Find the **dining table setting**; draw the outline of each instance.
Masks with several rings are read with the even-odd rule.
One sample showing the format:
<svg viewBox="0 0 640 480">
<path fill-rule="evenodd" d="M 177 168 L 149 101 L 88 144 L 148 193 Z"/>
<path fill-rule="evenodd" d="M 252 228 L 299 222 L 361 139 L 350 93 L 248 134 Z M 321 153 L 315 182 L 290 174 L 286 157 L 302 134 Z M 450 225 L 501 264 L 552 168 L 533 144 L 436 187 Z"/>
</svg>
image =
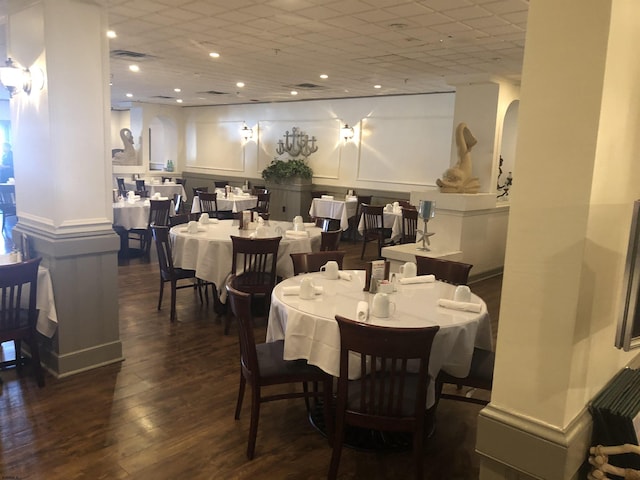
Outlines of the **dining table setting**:
<svg viewBox="0 0 640 480">
<path fill-rule="evenodd" d="M 392 230 L 390 239 L 394 242 L 399 242 L 402 237 L 402 210 L 397 201 L 393 203 L 393 204 L 386 204 L 383 212 L 383 225 L 377 225 L 383 228 Z M 364 217 L 361 217 L 357 227 L 359 235 L 362 235 L 364 231 Z"/>
<path fill-rule="evenodd" d="M 349 226 L 349 218 L 354 217 L 357 212 L 357 196 L 347 195 L 342 199 L 337 199 L 331 195 L 322 195 L 321 197 L 313 198 L 310 206 L 309 215 L 313 218 L 326 218 L 340 221 L 340 228 L 345 232 Z"/>
<path fill-rule="evenodd" d="M 175 193 L 181 195 L 183 201 L 187 201 L 187 195 L 183 185 L 170 180 L 166 180 L 163 182 L 157 179 L 153 179 L 145 181 L 145 188 L 149 193 L 150 196 L 158 194 L 163 197 L 174 198 Z M 128 191 L 135 191 L 137 190 L 135 182 L 125 182 L 125 185 Z"/>
<path fill-rule="evenodd" d="M 280 221 L 264 221 L 260 218 L 256 218 L 256 222 L 251 222 L 248 228 L 241 229 L 239 220 L 233 219 L 218 220 L 202 214 L 200 220 L 174 226 L 170 231 L 174 267 L 195 270 L 197 278 L 213 283 L 217 286 L 220 302 L 226 302 L 226 291 L 223 287 L 232 267 L 233 246 L 231 236 L 258 238 L 282 237 L 278 251 L 276 268 L 278 277 L 287 278 L 294 275 L 293 264 L 290 253 L 306 253 L 319 250 L 321 241 L 321 229 L 310 223 L 304 223 L 294 227 L 294 222 Z"/>
<path fill-rule="evenodd" d="M 235 213 L 254 208 L 257 206 L 258 198 L 256 196 L 244 191 L 241 188 L 237 187 L 230 189 L 222 189 L 218 188 L 214 191 L 217 193 L 216 203 L 219 211 L 230 211 Z M 192 203 L 191 213 L 200 213 L 200 204 L 198 196 L 194 196 Z"/>
<path fill-rule="evenodd" d="M 304 359 L 335 377 L 339 377 L 340 332 L 334 316 L 340 315 L 350 319 L 375 325 L 401 328 L 439 326 L 431 351 L 429 370 L 432 384 L 428 391 L 427 408 L 435 404 L 435 379 L 441 369 L 455 376 L 464 377 L 469 373 L 474 346 L 491 350 L 492 344 L 491 324 L 486 305 L 483 300 L 469 290 L 437 280 L 431 274 L 404 278 L 397 273 L 395 281 L 380 284 L 380 290 L 375 293 L 365 289 L 366 275 L 364 270 L 350 270 L 327 273 L 326 269 L 321 272 L 309 273 L 289 278 L 277 284 L 272 294 L 266 338 L 267 343 L 284 339 L 284 360 Z M 350 378 L 356 378 L 358 359 L 354 357 L 350 361 L 349 372 Z"/>
</svg>

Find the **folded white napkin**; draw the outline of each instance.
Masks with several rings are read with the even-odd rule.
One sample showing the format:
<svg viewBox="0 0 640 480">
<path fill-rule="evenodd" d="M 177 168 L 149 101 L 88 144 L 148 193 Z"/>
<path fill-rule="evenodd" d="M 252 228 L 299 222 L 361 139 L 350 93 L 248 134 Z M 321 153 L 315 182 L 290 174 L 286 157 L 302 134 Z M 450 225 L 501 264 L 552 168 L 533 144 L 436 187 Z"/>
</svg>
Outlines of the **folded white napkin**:
<svg viewBox="0 0 640 480">
<path fill-rule="evenodd" d="M 446 299 L 438 299 L 438 305 L 442 307 L 452 309 L 477 313 L 481 312 L 481 305 L 479 304 L 467 302 L 460 302 L 452 300 Z"/>
<path fill-rule="evenodd" d="M 369 312 L 368 303 L 364 301 L 359 301 L 357 305 L 356 315 L 356 319 L 362 322 L 367 321 L 369 314 Z"/>
<path fill-rule="evenodd" d="M 167 197 L 157 196 L 159 197 L 154 198 L 154 200 L 169 200 L 169 198 Z"/>
<path fill-rule="evenodd" d="M 246 192 L 243 192 L 241 195 L 241 196 L 248 197 L 250 196 L 250 193 Z"/>
<path fill-rule="evenodd" d="M 307 238 L 309 237 L 309 233 L 306 231 L 304 231 L 286 230 L 285 235 L 288 238 L 294 239 Z"/>
<path fill-rule="evenodd" d="M 282 292 L 283 290 L 283 295 L 299 295 L 300 291 L 300 286 L 286 286 L 288 287 L 283 287 Z M 315 295 L 319 295 L 323 293 L 323 287 L 321 286 L 313 286 Z"/>
<path fill-rule="evenodd" d="M 345 202 L 346 201 L 348 202 L 357 201 L 357 196 L 346 196 Z"/>
<path fill-rule="evenodd" d="M 412 277 L 404 278 L 400 278 L 399 281 L 402 284 L 414 284 L 427 283 L 431 283 L 435 281 L 435 276 L 431 274 L 427 275 L 423 275 Z"/>
<path fill-rule="evenodd" d="M 353 276 L 349 273 L 344 271 L 339 271 L 339 278 L 344 280 L 351 281 L 352 277 Z"/>
<path fill-rule="evenodd" d="M 160 199 L 161 194 L 158 192 L 157 192 L 153 194 L 151 198 L 155 200 Z"/>
<path fill-rule="evenodd" d="M 333 200 L 335 198 L 331 195 L 321 195 L 321 199 L 329 200 Z"/>
</svg>

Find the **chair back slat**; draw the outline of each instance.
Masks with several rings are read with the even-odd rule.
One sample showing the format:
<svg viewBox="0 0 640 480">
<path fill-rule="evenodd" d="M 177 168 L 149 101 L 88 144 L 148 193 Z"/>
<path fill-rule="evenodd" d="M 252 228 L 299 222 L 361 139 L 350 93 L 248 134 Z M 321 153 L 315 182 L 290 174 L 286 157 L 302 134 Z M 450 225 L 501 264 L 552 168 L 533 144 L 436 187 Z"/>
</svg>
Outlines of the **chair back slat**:
<svg viewBox="0 0 640 480">
<path fill-rule="evenodd" d="M 217 197 L 217 193 L 202 192 L 202 191 L 198 194 L 200 205 L 200 213 L 208 213 L 212 218 L 217 218 L 218 212 Z"/>
<path fill-rule="evenodd" d="M 149 226 L 155 225 L 158 226 L 168 226 L 169 222 L 171 207 L 171 200 L 155 200 L 151 199 L 150 202 L 150 206 L 149 217 L 148 222 Z"/>
<path fill-rule="evenodd" d="M 442 281 L 456 285 L 466 285 L 468 282 L 469 273 L 473 265 L 461 262 L 437 258 L 427 257 L 416 255 L 417 274 L 422 275 L 433 274 L 437 280 Z"/>
<path fill-rule="evenodd" d="M 401 243 L 416 243 L 416 234 L 417 228 L 418 214 L 417 210 L 409 208 L 402 207 L 402 238 Z"/>
<path fill-rule="evenodd" d="M 249 373 L 257 379 L 260 375 L 253 324 L 253 319 L 251 311 L 251 295 L 236 289 L 237 279 L 236 275 L 231 275 L 227 281 L 226 286 L 230 308 L 238 323 L 238 330 L 241 358 L 241 364 L 246 373 Z"/>
<path fill-rule="evenodd" d="M 334 251 L 338 250 L 342 230 L 338 230 L 328 231 L 321 231 L 321 242 L 320 251 Z"/>
<path fill-rule="evenodd" d="M 35 327 L 37 319 L 37 311 L 36 307 L 38 267 L 42 258 L 36 258 L 24 262 L 0 266 L 0 293 L 1 297 L 0 308 L 0 341 L 5 341 L 11 337 L 10 332 L 17 330 L 27 330 Z"/>
<path fill-rule="evenodd" d="M 247 293 L 270 293 L 274 288 L 276 281 L 276 268 L 279 245 L 282 237 L 264 238 L 252 238 L 238 237 L 231 235 L 233 248 L 232 273 L 236 275 L 236 288 Z"/>
<path fill-rule="evenodd" d="M 165 278 L 169 278 L 174 275 L 174 266 L 172 258 L 172 252 L 169 234 L 169 227 L 156 225 L 152 225 L 151 228 L 153 238 L 155 242 L 161 275 Z"/>
</svg>

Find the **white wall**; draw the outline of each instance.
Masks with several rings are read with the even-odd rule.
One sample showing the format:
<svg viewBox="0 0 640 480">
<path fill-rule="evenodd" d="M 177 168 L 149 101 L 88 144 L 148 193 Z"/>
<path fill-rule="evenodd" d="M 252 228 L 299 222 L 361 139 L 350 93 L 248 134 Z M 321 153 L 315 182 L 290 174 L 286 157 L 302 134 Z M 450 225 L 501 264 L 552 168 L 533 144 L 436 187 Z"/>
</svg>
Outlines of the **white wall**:
<svg viewBox="0 0 640 480">
<path fill-rule="evenodd" d="M 309 157 L 309 163 L 318 174 L 313 182 L 325 185 L 382 190 L 410 191 L 435 186 L 435 182 L 449 166 L 454 100 L 454 93 L 442 94 L 350 99 L 190 108 L 184 108 L 186 148 L 183 170 L 187 171 L 231 176 L 259 178 L 262 170 L 276 155 L 275 144 L 285 131 L 297 126 L 318 138 L 318 151 Z M 345 123 L 355 127 L 354 141 L 344 144 L 339 135 L 340 127 Z M 258 134 L 243 146 L 239 134 L 244 121 Z"/>
</svg>

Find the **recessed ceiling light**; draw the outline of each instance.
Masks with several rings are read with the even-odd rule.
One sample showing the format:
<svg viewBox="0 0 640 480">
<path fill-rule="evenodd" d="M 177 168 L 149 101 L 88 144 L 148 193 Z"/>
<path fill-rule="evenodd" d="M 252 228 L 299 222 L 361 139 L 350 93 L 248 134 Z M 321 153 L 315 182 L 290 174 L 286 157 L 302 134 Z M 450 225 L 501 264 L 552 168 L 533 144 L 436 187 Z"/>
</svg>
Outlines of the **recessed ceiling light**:
<svg viewBox="0 0 640 480">
<path fill-rule="evenodd" d="M 181 92 L 181 88 L 174 88 L 174 92 L 178 93 Z"/>
<path fill-rule="evenodd" d="M 383 87 L 380 85 L 374 85 L 375 90 L 376 89 L 379 89 Z"/>
<path fill-rule="evenodd" d="M 179 103 L 183 103 L 183 100 L 181 99 L 176 99 L 176 102 Z"/>
<path fill-rule="evenodd" d="M 115 31 L 113 30 L 108 30 L 106 33 L 107 37 L 111 39 L 113 39 L 117 37 L 117 35 Z"/>
<path fill-rule="evenodd" d="M 294 90 L 290 92 L 290 94 L 296 96 L 294 95 L 298 95 L 298 92 Z"/>
<path fill-rule="evenodd" d="M 131 93 L 126 93 L 126 97 L 131 98 L 133 97 L 133 94 Z"/>
<path fill-rule="evenodd" d="M 244 82 L 237 82 L 236 85 L 237 87 L 242 88 L 246 85 L 245 84 Z"/>
<path fill-rule="evenodd" d="M 328 77 L 328 75 L 326 74 L 321 74 L 320 77 L 322 79 L 327 79 Z"/>
<path fill-rule="evenodd" d="M 210 57 L 215 58 L 219 58 L 220 56 L 220 54 L 216 52 L 210 52 L 209 55 Z"/>
<path fill-rule="evenodd" d="M 133 72 L 138 72 L 140 71 L 140 67 L 138 66 L 139 65 L 133 64 L 129 66 L 129 70 Z"/>
</svg>

